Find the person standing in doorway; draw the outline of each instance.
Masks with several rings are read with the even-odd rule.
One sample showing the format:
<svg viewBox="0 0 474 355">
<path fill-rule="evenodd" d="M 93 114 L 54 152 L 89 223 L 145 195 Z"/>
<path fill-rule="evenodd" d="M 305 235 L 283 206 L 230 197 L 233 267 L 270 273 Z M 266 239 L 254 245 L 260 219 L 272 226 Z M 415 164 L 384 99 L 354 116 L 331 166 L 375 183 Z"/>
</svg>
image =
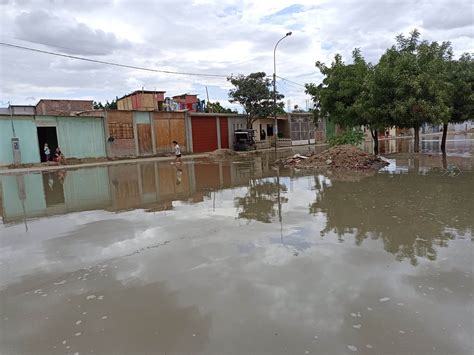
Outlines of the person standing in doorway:
<svg viewBox="0 0 474 355">
<path fill-rule="evenodd" d="M 179 145 L 177 141 L 173 141 L 174 146 L 175 150 L 175 163 L 181 163 L 181 153 Z"/>
<path fill-rule="evenodd" d="M 50 149 L 47 142 L 46 144 L 45 142 L 44 147 L 43 151 L 44 149 L 45 160 L 47 163 L 50 159 Z"/>
</svg>

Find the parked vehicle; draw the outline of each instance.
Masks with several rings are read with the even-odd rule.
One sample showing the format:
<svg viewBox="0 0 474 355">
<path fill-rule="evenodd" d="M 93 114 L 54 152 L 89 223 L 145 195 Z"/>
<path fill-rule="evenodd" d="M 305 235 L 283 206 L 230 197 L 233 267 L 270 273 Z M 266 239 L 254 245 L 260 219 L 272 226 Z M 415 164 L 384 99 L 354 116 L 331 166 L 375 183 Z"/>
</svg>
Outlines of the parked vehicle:
<svg viewBox="0 0 474 355">
<path fill-rule="evenodd" d="M 234 143 L 233 148 L 235 151 L 239 151 L 256 150 L 256 146 L 255 135 L 256 134 L 255 130 L 249 129 L 241 129 L 234 131 Z"/>
</svg>

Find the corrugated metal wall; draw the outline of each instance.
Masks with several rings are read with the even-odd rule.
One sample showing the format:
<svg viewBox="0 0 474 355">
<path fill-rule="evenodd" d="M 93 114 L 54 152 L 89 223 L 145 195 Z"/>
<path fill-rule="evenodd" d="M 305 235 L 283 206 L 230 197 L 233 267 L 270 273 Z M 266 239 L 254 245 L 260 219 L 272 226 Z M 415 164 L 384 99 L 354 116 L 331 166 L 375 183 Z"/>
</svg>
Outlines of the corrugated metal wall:
<svg viewBox="0 0 474 355">
<path fill-rule="evenodd" d="M 106 153 L 104 132 L 103 119 L 101 118 L 77 117 L 57 117 L 57 130 L 58 142 L 62 150 L 66 157 L 83 158 L 93 158 L 106 157 Z"/>
<path fill-rule="evenodd" d="M 206 152 L 213 151 L 218 149 L 217 132 L 217 126 L 215 117 L 191 117 L 192 127 L 193 149 L 194 153 L 202 152 Z"/>
</svg>

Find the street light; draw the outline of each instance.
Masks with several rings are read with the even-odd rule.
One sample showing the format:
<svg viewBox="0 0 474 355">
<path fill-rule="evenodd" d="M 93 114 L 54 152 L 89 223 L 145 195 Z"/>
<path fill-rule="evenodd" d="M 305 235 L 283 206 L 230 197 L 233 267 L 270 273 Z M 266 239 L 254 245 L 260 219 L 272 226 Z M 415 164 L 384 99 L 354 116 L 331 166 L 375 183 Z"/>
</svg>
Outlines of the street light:
<svg viewBox="0 0 474 355">
<path fill-rule="evenodd" d="M 277 152 L 278 135 L 277 114 L 276 92 L 276 50 L 278 45 L 281 41 L 287 37 L 292 35 L 292 32 L 288 32 L 285 36 L 280 39 L 279 39 L 274 48 L 274 67 L 273 78 L 273 82 L 274 94 L 273 92 L 274 100 L 274 124 L 273 133 L 275 140 L 275 155 Z"/>
</svg>

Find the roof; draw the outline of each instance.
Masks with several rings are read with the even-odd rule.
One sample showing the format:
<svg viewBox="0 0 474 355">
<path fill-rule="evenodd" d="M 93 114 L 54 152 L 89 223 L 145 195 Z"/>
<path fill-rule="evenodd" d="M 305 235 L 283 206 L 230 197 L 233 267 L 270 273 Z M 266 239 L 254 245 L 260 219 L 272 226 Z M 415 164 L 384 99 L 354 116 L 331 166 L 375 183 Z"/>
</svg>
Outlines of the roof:
<svg viewBox="0 0 474 355">
<path fill-rule="evenodd" d="M 40 99 L 36 105 L 37 105 L 41 102 L 50 101 L 61 101 L 65 102 L 69 101 L 76 102 L 93 102 L 93 100 L 87 100 L 69 99 Z"/>
<path fill-rule="evenodd" d="M 196 96 L 197 98 L 198 94 L 182 94 L 180 95 L 176 95 L 172 97 L 175 98 L 184 98 L 188 96 Z"/>
<path fill-rule="evenodd" d="M 117 100 L 125 99 L 124 98 L 138 94 L 163 94 L 167 91 L 162 91 L 144 90 L 135 90 L 137 91 L 133 91 L 133 92 L 123 96 Z"/>
</svg>

